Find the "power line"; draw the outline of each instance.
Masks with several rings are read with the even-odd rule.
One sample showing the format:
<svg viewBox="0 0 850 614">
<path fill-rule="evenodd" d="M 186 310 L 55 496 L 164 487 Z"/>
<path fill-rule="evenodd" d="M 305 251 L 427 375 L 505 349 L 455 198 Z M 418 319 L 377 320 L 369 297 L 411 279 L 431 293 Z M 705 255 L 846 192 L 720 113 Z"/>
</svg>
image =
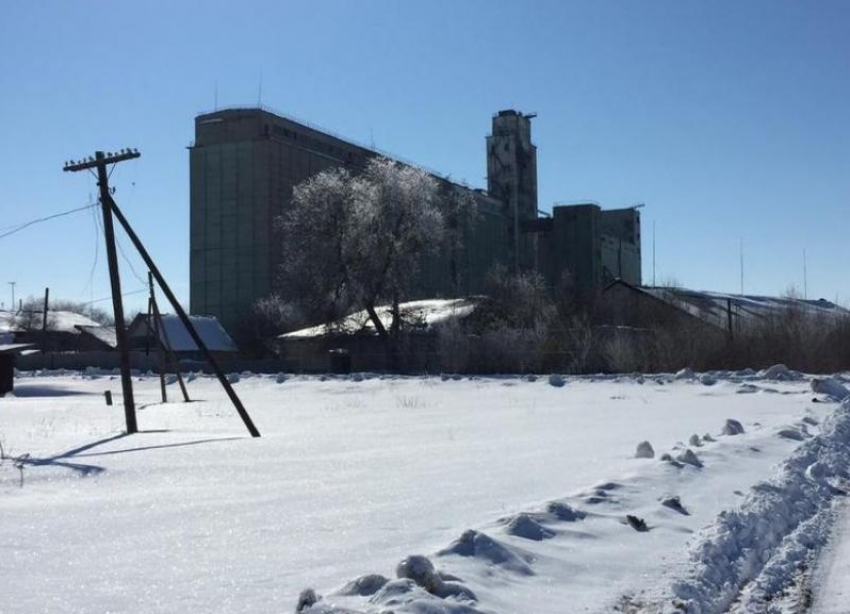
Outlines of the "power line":
<svg viewBox="0 0 850 614">
<path fill-rule="evenodd" d="M 82 211 L 95 207 L 97 205 L 91 204 L 85 206 L 58 213 L 45 217 L 32 220 L 14 227 L 10 230 L 4 233 L 0 234 L 0 240 L 23 230 L 33 225 Z"/>
<path fill-rule="evenodd" d="M 97 208 L 92 208 L 92 218 L 95 232 L 94 239 L 94 257 L 89 276 L 88 282 L 83 291 L 89 290 L 93 295 L 94 279 L 99 257 L 99 235 L 101 231 L 101 225 L 99 219 L 99 212 Z"/>
<path fill-rule="evenodd" d="M 132 263 L 125 253 L 120 240 L 116 240 L 116 244 L 118 248 L 120 254 L 124 260 L 128 265 L 133 275 L 136 279 L 142 283 L 147 283 L 147 281 L 138 274 Z"/>
<path fill-rule="evenodd" d="M 104 297 L 85 302 L 79 303 L 83 305 L 88 305 L 109 300 L 111 300 L 113 296 Z M 123 297 L 139 294 L 144 292 L 148 292 L 148 288 L 146 287 L 140 289 L 120 294 Z"/>
</svg>

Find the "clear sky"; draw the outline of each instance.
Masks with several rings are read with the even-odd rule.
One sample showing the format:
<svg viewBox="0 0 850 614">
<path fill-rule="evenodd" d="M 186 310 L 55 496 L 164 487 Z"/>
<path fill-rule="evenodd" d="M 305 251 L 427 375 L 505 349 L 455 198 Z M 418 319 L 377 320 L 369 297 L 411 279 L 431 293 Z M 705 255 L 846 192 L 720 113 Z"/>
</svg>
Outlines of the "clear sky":
<svg viewBox="0 0 850 614">
<path fill-rule="evenodd" d="M 97 190 L 92 175 L 62 173 L 64 160 L 131 146 L 142 151 L 141 159 L 118 165 L 112 177 L 116 197 L 182 299 L 188 301 L 189 236 L 188 152 L 195 115 L 215 107 L 262 104 L 480 187 L 486 186 L 485 139 L 493 112 L 506 108 L 536 113 L 532 135 L 537 145 L 540 205 L 591 200 L 612 208 L 644 203 L 644 282 L 652 282 L 652 226 L 657 232 L 656 278 L 697 289 L 739 291 L 739 244 L 743 242 L 746 293 L 778 294 L 803 285 L 803 250 L 808 256 L 808 296 L 850 301 L 848 222 L 850 218 L 850 1 L 723 0 L 506 2 L 461 0 L 204 2 L 176 1 L 114 2 L 5 0 L 0 11 L 0 229 L 88 203 Z M 90 211 L 34 226 L 0 241 L 0 299 L 9 307 L 9 281 L 17 281 L 16 296 L 41 295 L 48 285 L 54 297 L 89 301 L 110 295 L 103 246 Z M 134 291 L 143 285 L 122 259 L 124 290 Z M 145 270 L 125 238 L 124 249 L 140 276 Z M 127 296 L 128 309 L 144 308 L 145 295 Z"/>
</svg>

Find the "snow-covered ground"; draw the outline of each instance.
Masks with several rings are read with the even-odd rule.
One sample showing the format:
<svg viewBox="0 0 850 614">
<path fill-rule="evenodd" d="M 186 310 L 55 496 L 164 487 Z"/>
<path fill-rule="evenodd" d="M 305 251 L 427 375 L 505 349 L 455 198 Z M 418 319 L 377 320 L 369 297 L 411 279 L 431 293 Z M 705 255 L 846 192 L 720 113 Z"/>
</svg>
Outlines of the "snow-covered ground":
<svg viewBox="0 0 850 614">
<path fill-rule="evenodd" d="M 826 507 L 834 467 L 827 462 L 847 428 L 846 408 L 831 402 L 814 402 L 808 380 L 773 381 L 751 374 L 681 377 L 564 378 L 474 378 L 470 379 L 353 377 L 343 378 L 244 376 L 234 385 L 264 437 L 251 440 L 214 379 L 199 376 L 188 383 L 195 402 L 159 404 L 158 378 L 140 376 L 135 383 L 141 433 L 124 437 L 118 378 L 108 375 L 24 375 L 16 380 L 17 396 L 0 399 L 0 441 L 8 458 L 0 467 L 0 612 L 175 612 L 293 612 L 300 592 L 310 586 L 324 597 L 304 612 L 342 611 L 443 613 L 649 612 L 679 602 L 694 612 L 718 612 L 710 581 L 725 580 L 731 595 L 738 581 L 758 577 L 771 560 L 772 548 L 819 510 L 764 508 L 765 496 L 793 483 L 796 469 L 822 462 L 814 477 Z M 735 544 L 745 544 L 743 533 L 765 545 L 755 560 L 736 558 Z M 746 525 L 760 508 L 788 519 L 765 527 Z M 396 580 L 396 566 L 411 555 L 426 555 L 438 572 L 430 572 L 426 561 L 411 559 L 397 571 L 413 579 Z M 655 458 L 634 458 L 641 441 L 651 442 Z M 716 552 L 721 570 L 704 564 L 706 552 Z M 104 405 L 104 389 L 116 394 L 116 406 Z M 727 419 L 739 420 L 744 432 L 738 435 Z"/>
</svg>

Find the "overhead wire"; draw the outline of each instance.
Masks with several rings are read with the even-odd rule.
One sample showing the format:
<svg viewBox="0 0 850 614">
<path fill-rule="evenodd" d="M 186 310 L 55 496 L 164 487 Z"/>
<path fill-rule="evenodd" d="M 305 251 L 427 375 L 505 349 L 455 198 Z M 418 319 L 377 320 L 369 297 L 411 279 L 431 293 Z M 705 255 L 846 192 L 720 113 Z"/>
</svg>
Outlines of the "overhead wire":
<svg viewBox="0 0 850 614">
<path fill-rule="evenodd" d="M 89 204 L 28 221 L 20 224 L 0 227 L 0 239 L 8 237 L 35 225 L 91 209 L 95 226 L 95 255 L 89 275 L 89 280 L 83 291 L 92 287 L 95 273 L 99 258 L 99 246 L 98 235 L 102 228 L 102 223 L 98 209 L 99 202 L 89 202 Z M 137 280 L 144 284 L 143 288 L 121 294 L 122 297 L 134 295 L 149 291 L 146 279 L 139 275 L 132 263 L 124 251 L 121 242 L 117 239 L 116 244 L 119 251 Z M 111 296 L 88 301 L 83 303 L 88 305 L 112 299 Z M 133 182 L 133 193 L 135 189 L 135 182 Z"/>
<path fill-rule="evenodd" d="M 122 293 L 121 296 L 123 297 L 130 296 L 150 291 L 146 285 L 146 287 L 131 291 Z M 112 300 L 113 296 L 109 296 L 100 298 L 89 301 L 82 303 L 86 305 L 101 302 Z"/>
<path fill-rule="evenodd" d="M 147 284 L 147 280 L 139 275 L 135 268 L 123 249 L 121 241 L 116 236 L 116 243 L 119 252 L 124 260 L 128 265 L 133 275 L 136 279 L 142 283 Z"/>
<path fill-rule="evenodd" d="M 89 209 L 97 205 L 93 204 L 88 204 L 88 205 L 65 211 L 44 217 L 31 220 L 13 227 L 7 227 L 12 229 L 0 234 L 0 239 L 10 236 L 36 224 L 41 223 Z"/>
<path fill-rule="evenodd" d="M 94 259 L 90 271 L 88 281 L 81 294 L 85 294 L 87 290 L 93 294 L 94 282 L 94 277 L 99 259 L 99 247 L 101 231 L 100 213 L 98 208 L 92 208 L 92 219 L 94 227 Z"/>
</svg>

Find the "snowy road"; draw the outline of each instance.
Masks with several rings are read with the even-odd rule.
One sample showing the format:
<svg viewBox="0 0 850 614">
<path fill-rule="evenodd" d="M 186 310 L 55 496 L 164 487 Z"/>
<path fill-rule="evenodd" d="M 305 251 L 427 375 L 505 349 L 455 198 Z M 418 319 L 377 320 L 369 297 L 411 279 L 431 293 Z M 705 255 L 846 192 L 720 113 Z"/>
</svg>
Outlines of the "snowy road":
<svg viewBox="0 0 850 614">
<path fill-rule="evenodd" d="M 158 405 L 158 380 L 142 377 L 136 383 L 142 433 L 123 438 L 120 403 L 107 409 L 101 392 L 121 390 L 117 378 L 62 375 L 18 379 L 18 398 L 0 399 L 0 438 L 10 455 L 29 454 L 21 489 L 18 471 L 7 461 L 0 469 L 0 613 L 252 612 L 258 614 L 292 612 L 299 591 L 310 585 L 334 601 L 334 591 L 363 574 L 378 573 L 393 578 L 395 565 L 410 553 L 429 554 L 439 567 L 462 578 L 478 597 L 477 611 L 512 612 L 562 613 L 567 602 L 574 612 L 609 612 L 621 599 L 652 597 L 686 560 L 689 536 L 729 508 L 801 443 L 776 433 L 807 418 L 811 431 L 834 406 L 812 403 L 807 382 L 674 381 L 570 379 L 564 388 L 518 378 L 442 381 L 438 378 L 342 379 L 243 377 L 235 386 L 264 436 L 252 441 L 213 380 L 199 377 L 188 386 L 198 403 Z M 509 534 L 501 518 L 543 507 L 555 499 L 587 514 L 583 522 L 552 525 L 553 538 L 540 542 Z M 494 537 L 527 563 L 528 574 L 453 554 L 436 555 L 469 528 Z M 658 454 L 680 455 L 694 433 L 701 467 L 634 458 L 636 443 L 649 439 Z M 741 420 L 747 432 L 731 438 L 719 433 L 727 417 Z M 627 513 L 646 519 L 649 531 L 637 532 L 623 522 Z M 680 496 L 686 513 L 660 505 L 661 498 Z M 351 607 L 383 610 L 354 600 Z"/>
</svg>

